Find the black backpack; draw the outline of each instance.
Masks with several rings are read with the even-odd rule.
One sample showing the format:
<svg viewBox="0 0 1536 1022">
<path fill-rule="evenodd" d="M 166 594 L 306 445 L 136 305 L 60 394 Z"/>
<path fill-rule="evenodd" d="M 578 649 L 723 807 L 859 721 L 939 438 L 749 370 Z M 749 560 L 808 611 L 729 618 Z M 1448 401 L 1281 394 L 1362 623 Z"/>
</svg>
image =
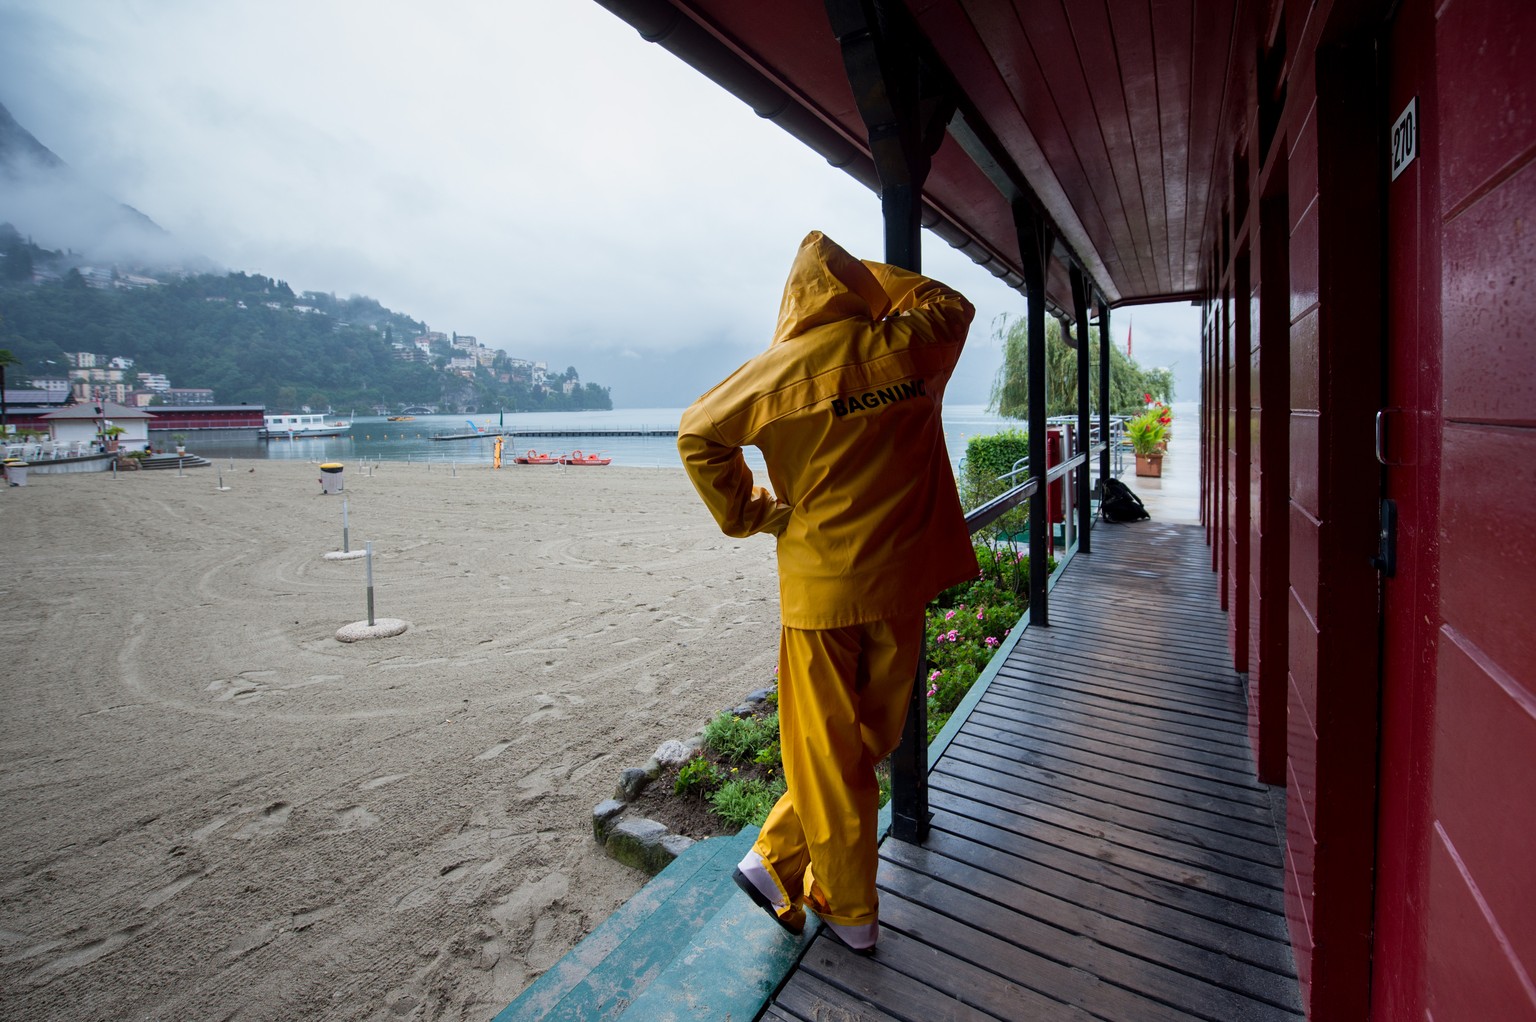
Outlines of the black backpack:
<svg viewBox="0 0 1536 1022">
<path fill-rule="evenodd" d="M 1139 497 L 1127 486 L 1119 480 L 1109 476 L 1101 481 L 1101 500 L 1098 513 L 1103 520 L 1111 522 L 1130 522 L 1146 520 L 1151 518 Z"/>
</svg>

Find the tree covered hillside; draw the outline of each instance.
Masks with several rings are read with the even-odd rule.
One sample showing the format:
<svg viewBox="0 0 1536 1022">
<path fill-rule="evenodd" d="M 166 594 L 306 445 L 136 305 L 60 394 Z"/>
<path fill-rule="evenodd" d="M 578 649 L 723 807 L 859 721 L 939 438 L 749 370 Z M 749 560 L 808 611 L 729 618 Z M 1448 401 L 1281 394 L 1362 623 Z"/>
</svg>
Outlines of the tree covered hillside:
<svg viewBox="0 0 1536 1022">
<path fill-rule="evenodd" d="M 191 275 L 154 284 L 113 271 L 70 265 L 70 257 L 36 248 L 5 226 L 0 226 L 0 348 L 10 349 L 22 364 L 11 380 L 34 376 L 64 376 L 69 366 L 64 353 L 91 352 L 104 359 L 131 358 L 134 372 L 164 374 L 174 387 L 212 388 L 218 404 L 253 403 L 284 410 L 303 406 L 344 409 L 433 403 L 446 411 L 545 410 L 612 407 L 607 389 L 592 384 L 565 386 L 575 369 L 540 380 L 528 365 L 498 352 L 492 364 L 450 369 L 450 357 L 463 355 L 443 340 L 420 352 L 414 340 L 427 333 L 425 325 L 363 296 L 343 299 L 324 293 L 295 294 L 286 282 L 244 273 Z"/>
</svg>

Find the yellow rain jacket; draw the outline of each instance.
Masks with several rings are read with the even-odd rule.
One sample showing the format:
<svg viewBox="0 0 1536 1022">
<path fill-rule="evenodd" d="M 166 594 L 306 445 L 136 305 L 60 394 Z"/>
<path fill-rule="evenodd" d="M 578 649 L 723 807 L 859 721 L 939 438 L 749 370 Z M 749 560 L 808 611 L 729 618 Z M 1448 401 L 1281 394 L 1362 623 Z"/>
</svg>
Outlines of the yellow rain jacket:
<svg viewBox="0 0 1536 1022">
<path fill-rule="evenodd" d="M 765 531 L 777 536 L 782 623 L 792 629 L 827 629 L 889 618 L 922 606 L 946 586 L 975 576 L 977 568 L 942 433 L 940 409 L 944 389 L 958 359 L 975 309 L 963 296 L 943 284 L 891 265 L 859 261 L 818 231 L 803 240 L 784 290 L 778 321 L 770 346 L 700 398 L 681 419 L 678 444 L 686 470 L 724 533 L 739 537 Z M 756 485 L 741 452 L 743 445 L 757 446 L 763 454 L 773 492 Z"/>
</svg>

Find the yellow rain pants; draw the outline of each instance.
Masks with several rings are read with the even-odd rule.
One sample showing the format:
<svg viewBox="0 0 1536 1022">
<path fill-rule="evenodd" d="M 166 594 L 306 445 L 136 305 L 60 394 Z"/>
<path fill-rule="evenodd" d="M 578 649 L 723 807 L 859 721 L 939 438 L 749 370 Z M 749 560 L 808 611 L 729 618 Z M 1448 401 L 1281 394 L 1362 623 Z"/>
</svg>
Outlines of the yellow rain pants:
<svg viewBox="0 0 1536 1022">
<path fill-rule="evenodd" d="M 921 607 L 901 617 L 830 629 L 781 629 L 779 696 L 781 740 L 788 791 L 771 810 L 754 847 L 790 904 L 807 905 L 826 921 L 857 927 L 877 921 L 876 854 L 878 790 L 874 766 L 897 747 L 920 654 L 924 612 Z"/>
<path fill-rule="evenodd" d="M 818 231 L 803 239 L 785 285 L 775 332 L 767 348 L 694 403 L 682 417 L 677 444 L 688 475 L 723 532 L 734 537 L 765 533 L 776 537 L 781 612 L 780 709 L 787 795 L 773 808 L 756 848 L 790 905 L 808 904 L 833 924 L 856 926 L 875 923 L 877 792 L 873 766 L 897 745 L 921 648 L 924 606 L 941 589 L 976 575 L 977 566 L 956 489 L 940 421 L 943 392 L 962 350 L 975 309 L 961 294 L 939 282 L 887 264 L 859 261 Z M 772 490 L 760 485 L 742 455 L 748 444 L 761 450 Z"/>
</svg>

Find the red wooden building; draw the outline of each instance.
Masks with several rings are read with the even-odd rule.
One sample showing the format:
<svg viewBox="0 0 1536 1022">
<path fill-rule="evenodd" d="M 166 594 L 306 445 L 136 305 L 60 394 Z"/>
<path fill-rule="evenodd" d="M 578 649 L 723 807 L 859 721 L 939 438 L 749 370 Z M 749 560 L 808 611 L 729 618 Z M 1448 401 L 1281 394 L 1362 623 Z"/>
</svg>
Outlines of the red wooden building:
<svg viewBox="0 0 1536 1022">
<path fill-rule="evenodd" d="M 919 265 L 919 222 L 1027 294 L 1032 331 L 1047 312 L 1106 325 L 1115 307 L 1187 299 L 1204 306 L 1202 499 L 1213 569 L 1221 579 L 1233 665 L 1247 676 L 1256 774 L 1286 794 L 1286 903 L 1305 1007 L 1312 1020 L 1536 1019 L 1536 881 L 1524 858 L 1536 841 L 1536 631 L 1536 537 L 1527 519 L 1536 477 L 1536 4 L 1525 0 L 1093 0 L 780 0 L 598 0 L 881 194 L 890 261 Z"/>
</svg>

